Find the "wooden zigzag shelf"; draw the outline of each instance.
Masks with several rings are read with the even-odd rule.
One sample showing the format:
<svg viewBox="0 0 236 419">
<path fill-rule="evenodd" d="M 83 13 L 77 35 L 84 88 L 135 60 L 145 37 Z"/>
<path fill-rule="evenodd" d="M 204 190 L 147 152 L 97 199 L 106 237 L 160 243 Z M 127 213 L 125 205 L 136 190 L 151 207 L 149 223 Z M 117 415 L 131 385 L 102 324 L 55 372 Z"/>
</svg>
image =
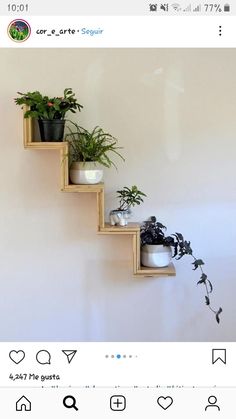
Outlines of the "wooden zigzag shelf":
<svg viewBox="0 0 236 419">
<path fill-rule="evenodd" d="M 126 226 L 122 227 L 118 226 L 112 226 L 104 221 L 104 184 L 102 183 L 91 185 L 77 185 L 69 183 L 68 156 L 68 142 L 48 142 L 34 141 L 33 128 L 33 122 L 31 118 L 24 118 L 24 146 L 26 149 L 47 150 L 60 150 L 61 172 L 61 191 L 75 193 L 96 193 L 97 201 L 97 230 L 98 234 L 121 235 L 131 235 L 133 242 L 133 274 L 136 276 L 146 277 L 147 276 L 175 276 L 175 269 L 173 264 L 164 268 L 149 268 L 141 266 L 140 259 L 140 224 L 136 223 L 130 223 Z M 25 106 L 24 113 L 27 109 Z"/>
</svg>

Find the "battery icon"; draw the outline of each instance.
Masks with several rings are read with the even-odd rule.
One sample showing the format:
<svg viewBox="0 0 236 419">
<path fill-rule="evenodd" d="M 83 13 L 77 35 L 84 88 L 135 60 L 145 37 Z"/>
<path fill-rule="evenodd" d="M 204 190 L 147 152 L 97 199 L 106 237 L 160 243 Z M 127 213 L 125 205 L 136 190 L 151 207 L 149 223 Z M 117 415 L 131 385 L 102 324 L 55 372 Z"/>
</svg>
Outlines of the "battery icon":
<svg viewBox="0 0 236 419">
<path fill-rule="evenodd" d="M 230 12 L 230 5 L 229 4 L 225 4 L 224 7 L 224 12 Z"/>
</svg>

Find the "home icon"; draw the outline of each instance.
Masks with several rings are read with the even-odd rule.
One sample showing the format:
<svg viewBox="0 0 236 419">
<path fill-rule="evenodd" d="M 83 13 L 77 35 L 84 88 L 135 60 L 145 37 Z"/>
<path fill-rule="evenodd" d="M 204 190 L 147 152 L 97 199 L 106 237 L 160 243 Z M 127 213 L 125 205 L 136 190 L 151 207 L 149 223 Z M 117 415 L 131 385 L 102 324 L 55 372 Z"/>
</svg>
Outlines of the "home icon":
<svg viewBox="0 0 236 419">
<path fill-rule="evenodd" d="M 16 403 L 16 411 L 31 411 L 31 402 L 24 396 L 22 396 Z"/>
</svg>

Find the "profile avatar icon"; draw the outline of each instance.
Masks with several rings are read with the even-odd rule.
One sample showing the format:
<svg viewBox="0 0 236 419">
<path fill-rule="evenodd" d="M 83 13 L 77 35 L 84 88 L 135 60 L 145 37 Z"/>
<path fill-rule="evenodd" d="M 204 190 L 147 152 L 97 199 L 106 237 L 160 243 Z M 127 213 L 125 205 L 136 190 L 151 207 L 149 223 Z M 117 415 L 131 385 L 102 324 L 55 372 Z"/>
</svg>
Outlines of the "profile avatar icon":
<svg viewBox="0 0 236 419">
<path fill-rule="evenodd" d="M 8 35 L 10 38 L 12 40 L 16 42 L 22 42 L 26 41 L 29 37 L 31 33 L 31 29 L 29 23 L 26 21 L 22 19 L 15 19 L 17 20 L 13 20 L 8 26 Z"/>
<path fill-rule="evenodd" d="M 208 403 L 210 404 L 205 407 L 205 411 L 207 411 L 208 408 L 210 408 L 214 407 L 218 409 L 218 411 L 220 411 L 220 407 L 216 404 L 217 402 L 217 398 L 215 396 L 210 396 L 208 399 Z"/>
</svg>

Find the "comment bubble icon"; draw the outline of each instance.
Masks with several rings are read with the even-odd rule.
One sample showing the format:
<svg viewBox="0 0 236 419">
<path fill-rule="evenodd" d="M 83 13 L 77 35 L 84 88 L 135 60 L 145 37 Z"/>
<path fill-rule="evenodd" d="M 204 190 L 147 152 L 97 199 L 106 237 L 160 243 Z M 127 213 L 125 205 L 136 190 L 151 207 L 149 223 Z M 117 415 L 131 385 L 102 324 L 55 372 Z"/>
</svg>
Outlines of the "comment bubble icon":
<svg viewBox="0 0 236 419">
<path fill-rule="evenodd" d="M 51 354 L 46 350 L 41 350 L 37 352 L 36 357 L 37 362 L 42 365 L 50 365 L 51 363 Z"/>
</svg>

